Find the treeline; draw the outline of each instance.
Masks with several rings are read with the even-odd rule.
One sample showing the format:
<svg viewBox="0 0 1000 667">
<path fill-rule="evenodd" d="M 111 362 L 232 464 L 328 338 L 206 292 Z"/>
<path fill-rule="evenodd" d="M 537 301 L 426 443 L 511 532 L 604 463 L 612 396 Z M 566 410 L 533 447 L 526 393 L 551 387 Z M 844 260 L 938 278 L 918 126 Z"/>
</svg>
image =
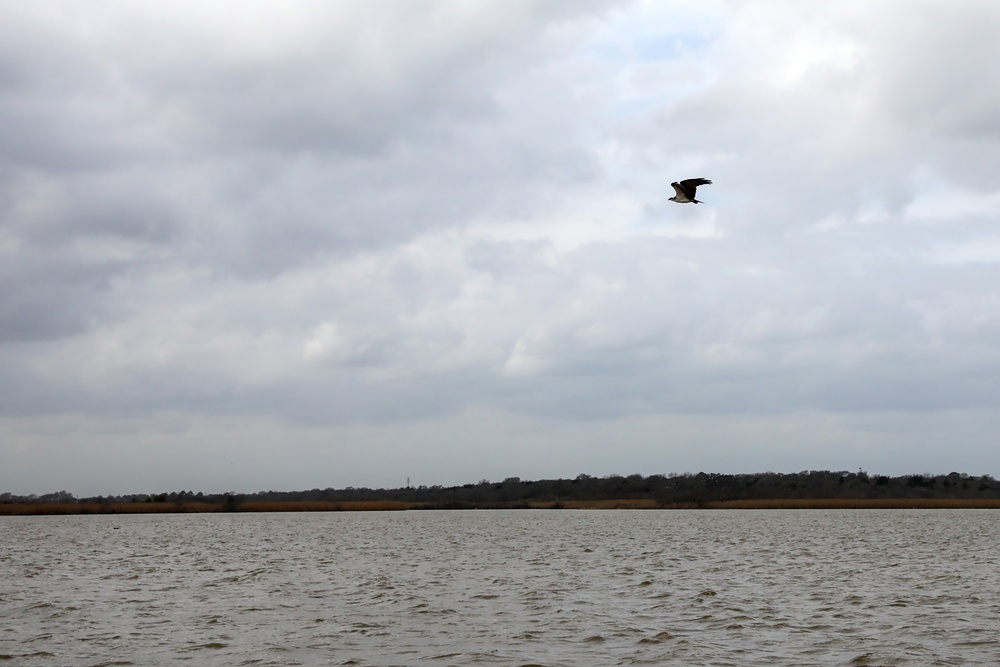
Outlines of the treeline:
<svg viewBox="0 0 1000 667">
<path fill-rule="evenodd" d="M 656 507 L 715 507 L 738 501 L 808 501 L 812 500 L 881 501 L 908 499 L 933 500 L 1000 500 L 1000 483 L 988 474 L 977 477 L 955 472 L 945 475 L 915 474 L 893 477 L 858 472 L 805 471 L 796 473 L 721 474 L 717 473 L 591 476 L 583 473 L 572 479 L 523 480 L 515 476 L 496 483 L 488 480 L 457 486 L 424 486 L 393 488 L 331 488 L 300 491 L 264 491 L 248 494 L 208 494 L 185 491 L 166 493 L 77 498 L 65 491 L 38 496 L 16 496 L 9 493 L 0 494 L 0 513 L 17 513 L 12 506 L 33 507 L 41 514 L 47 506 L 64 512 L 227 511 L 390 509 L 435 509 L 612 506 Z"/>
<path fill-rule="evenodd" d="M 514 476 L 499 482 L 484 481 L 458 486 L 423 486 L 392 489 L 348 488 L 285 492 L 263 492 L 245 496 L 247 500 L 285 501 L 300 500 L 341 502 L 385 500 L 440 505 L 456 504 L 476 506 L 525 504 L 576 501 L 652 500 L 662 505 L 740 500 L 777 499 L 828 499 L 931 498 L 1000 499 L 1000 482 L 989 476 L 975 477 L 959 473 L 944 475 L 909 475 L 893 477 L 856 472 L 805 471 L 796 473 L 721 474 L 717 473 L 595 476 L 581 474 L 572 479 L 523 480 Z"/>
</svg>

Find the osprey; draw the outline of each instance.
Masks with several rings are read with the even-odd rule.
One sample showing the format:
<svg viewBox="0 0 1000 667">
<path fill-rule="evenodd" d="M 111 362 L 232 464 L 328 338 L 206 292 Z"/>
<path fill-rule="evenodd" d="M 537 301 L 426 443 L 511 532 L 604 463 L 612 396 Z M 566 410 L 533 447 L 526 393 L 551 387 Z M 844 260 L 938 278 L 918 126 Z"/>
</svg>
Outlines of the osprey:
<svg viewBox="0 0 1000 667">
<path fill-rule="evenodd" d="M 671 185 L 676 192 L 676 196 L 670 198 L 670 200 L 679 203 L 702 203 L 695 199 L 696 189 L 699 186 L 712 184 L 712 181 L 704 178 L 694 178 L 671 183 Z"/>
</svg>

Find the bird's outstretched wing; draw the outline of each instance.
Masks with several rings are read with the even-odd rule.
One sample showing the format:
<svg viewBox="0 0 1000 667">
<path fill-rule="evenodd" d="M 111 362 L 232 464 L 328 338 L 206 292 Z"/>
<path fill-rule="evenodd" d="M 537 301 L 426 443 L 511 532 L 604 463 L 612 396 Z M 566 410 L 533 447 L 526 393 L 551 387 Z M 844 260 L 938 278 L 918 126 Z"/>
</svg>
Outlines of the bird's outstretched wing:
<svg viewBox="0 0 1000 667">
<path fill-rule="evenodd" d="M 690 189 L 692 195 L 694 194 L 694 190 L 699 186 L 712 184 L 711 180 L 703 178 L 693 178 L 680 181 L 680 186 L 687 189 Z M 675 185 L 675 190 L 677 185 L 673 184 L 671 185 Z"/>
<path fill-rule="evenodd" d="M 688 194 L 685 190 L 682 183 L 674 182 L 670 184 L 675 191 L 677 197 L 682 198 L 688 198 Z"/>
</svg>

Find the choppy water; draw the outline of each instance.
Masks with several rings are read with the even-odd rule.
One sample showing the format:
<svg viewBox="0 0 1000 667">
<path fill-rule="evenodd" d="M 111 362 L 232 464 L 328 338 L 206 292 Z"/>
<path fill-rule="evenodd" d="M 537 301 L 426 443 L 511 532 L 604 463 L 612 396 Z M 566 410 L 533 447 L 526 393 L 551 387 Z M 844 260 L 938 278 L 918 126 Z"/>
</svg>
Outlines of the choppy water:
<svg viewBox="0 0 1000 667">
<path fill-rule="evenodd" d="M 634 665 L 1000 665 L 1000 514 L 990 510 L 854 511 L 527 511 L 29 517 L 0 517 L 0 664 L 32 665 Z"/>
</svg>

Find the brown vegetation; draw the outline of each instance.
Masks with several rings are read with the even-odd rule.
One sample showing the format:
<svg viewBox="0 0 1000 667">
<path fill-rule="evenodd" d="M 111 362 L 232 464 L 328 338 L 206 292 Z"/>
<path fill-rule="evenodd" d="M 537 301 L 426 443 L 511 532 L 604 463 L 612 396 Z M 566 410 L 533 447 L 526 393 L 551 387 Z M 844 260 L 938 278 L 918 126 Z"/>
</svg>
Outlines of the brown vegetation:
<svg viewBox="0 0 1000 667">
<path fill-rule="evenodd" d="M 619 509 L 638 510 L 661 509 L 696 509 L 717 510 L 734 509 L 757 510 L 792 509 L 1000 509 L 1000 499 L 910 498 L 871 498 L 785 499 L 766 499 L 671 503 L 664 503 L 651 499 L 570 500 L 519 504 L 517 509 Z M 66 503 L 14 503 L 0 504 L 0 515 L 132 514 L 214 512 L 234 511 L 223 503 L 193 502 L 182 503 L 164 502 L 125 502 L 103 503 L 88 502 Z M 240 503 L 235 511 L 244 512 L 285 512 L 396 511 L 420 509 L 474 509 L 454 505 L 443 507 L 431 504 L 373 500 L 369 501 L 249 501 Z M 494 504 L 480 509 L 503 509 L 513 507 Z"/>
<path fill-rule="evenodd" d="M 656 509 L 662 506 L 654 499 L 608 499 L 606 500 L 571 500 L 548 502 L 532 503 L 531 507 L 537 509 Z"/>
<path fill-rule="evenodd" d="M 0 503 L 0 515 L 58 515 L 81 514 L 131 514 L 219 512 L 223 509 L 217 504 L 192 501 L 183 503 L 167 502 L 84 502 L 62 503 Z"/>
<path fill-rule="evenodd" d="M 572 479 L 522 480 L 514 476 L 495 483 L 488 480 L 453 487 L 426 486 L 380 489 L 346 487 L 285 492 L 263 491 L 250 494 L 207 494 L 184 491 L 167 493 L 96 497 L 77 499 L 66 490 L 34 497 L 0 493 L 0 514 L 73 514 L 110 513 L 348 511 L 499 509 L 758 509 L 943 508 L 1000 508 L 1000 483 L 990 475 L 972 476 L 954 471 L 946 475 L 916 474 L 891 477 L 858 471 L 809 471 L 796 473 L 692 474 L 607 476 L 600 478 L 582 474 Z"/>
<path fill-rule="evenodd" d="M 416 508 L 416 504 L 397 501 L 374 501 L 346 501 L 342 502 L 320 501 L 245 501 L 239 505 L 239 511 L 244 512 L 304 512 L 327 511 L 396 511 Z"/>
<path fill-rule="evenodd" d="M 703 507 L 707 509 L 978 509 L 1000 509 L 1000 499 L 915 498 L 884 498 L 870 499 L 843 498 L 839 499 L 770 499 L 722 501 L 705 503 Z"/>
<path fill-rule="evenodd" d="M 143 514 L 166 513 L 214 513 L 231 511 L 248 512 L 297 512 L 336 511 L 395 511 L 420 508 L 423 504 L 381 500 L 336 502 L 320 501 L 251 501 L 240 503 L 233 508 L 225 504 L 194 501 L 178 503 L 172 502 L 121 502 L 31 503 L 0 503 L 0 515 L 60 515 L 83 514 Z"/>
</svg>

